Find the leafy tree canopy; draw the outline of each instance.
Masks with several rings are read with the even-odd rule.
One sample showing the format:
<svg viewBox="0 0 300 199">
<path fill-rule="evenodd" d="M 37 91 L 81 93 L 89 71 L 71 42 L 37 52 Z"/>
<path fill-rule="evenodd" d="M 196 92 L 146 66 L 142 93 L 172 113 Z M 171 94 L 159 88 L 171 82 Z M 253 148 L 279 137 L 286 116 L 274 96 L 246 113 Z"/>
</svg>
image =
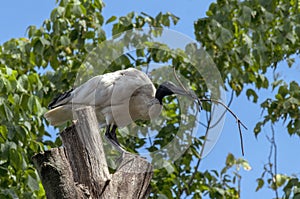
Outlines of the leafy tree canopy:
<svg viewBox="0 0 300 199">
<path fill-rule="evenodd" d="M 45 193 L 30 159 L 35 153 L 60 145 L 59 138 L 54 142 L 43 140 L 44 136 L 50 136 L 46 129 L 47 123 L 42 116 L 49 102 L 55 95 L 71 88 L 82 63 L 88 58 L 89 52 L 107 39 L 103 26 L 108 23 L 112 24 L 112 34 L 116 35 L 128 30 L 146 27 L 161 27 L 160 31 L 155 30 L 150 34 L 154 37 L 161 35 L 164 29 L 176 24 L 180 18 L 171 13 L 159 13 L 155 16 L 132 12 L 120 17 L 115 16 L 105 19 L 102 14 L 104 3 L 100 0 L 57 0 L 57 6 L 51 13 L 50 18 L 45 20 L 41 27 L 29 26 L 26 38 L 11 39 L 0 47 L 0 161 L 0 198 L 45 198 Z M 126 54 L 113 61 L 107 71 L 112 71 L 129 67 L 138 67 L 151 63 L 171 63 L 181 75 L 188 78 L 191 87 L 201 98 L 209 91 L 200 75 L 184 58 L 189 56 L 189 52 L 204 49 L 211 56 L 221 75 L 227 91 L 233 90 L 237 96 L 244 93 L 256 104 L 258 99 L 257 89 L 273 89 L 277 93 L 266 100 L 259 106 L 265 111 L 263 121 L 258 121 L 253 133 L 258 136 L 264 124 L 285 121 L 288 134 L 300 135 L 300 94 L 299 81 L 286 82 L 282 79 L 271 79 L 265 74 L 271 70 L 276 70 L 279 62 L 285 60 L 290 67 L 294 67 L 294 55 L 298 56 L 300 47 L 300 2 L 295 0 L 253 1 L 220 0 L 210 5 L 206 18 L 199 18 L 194 24 L 195 39 L 203 46 L 191 45 L 175 54 L 162 48 L 162 44 L 147 42 L 134 56 Z M 235 157 L 229 153 L 222 171 L 198 171 L 201 160 L 201 147 L 205 141 L 205 136 L 195 140 L 182 157 L 174 162 L 168 162 L 168 167 L 156 170 L 153 180 L 151 197 L 178 198 L 189 195 L 193 198 L 202 198 L 205 194 L 212 198 L 239 198 L 239 188 L 238 183 L 241 177 L 238 173 L 240 166 L 246 170 L 250 167 L 246 160 Z M 300 182 L 297 177 L 287 176 L 277 174 L 266 180 L 263 176 L 258 179 L 257 191 L 267 182 L 273 190 L 283 189 L 284 197 L 299 197 Z M 166 115 L 172 118 L 158 134 L 149 150 L 154 150 L 167 144 L 181 117 L 177 116 L 176 101 L 168 105 Z M 123 138 L 131 150 L 136 151 L 145 144 L 144 140 L 136 138 L 135 140 Z M 119 49 L 107 49 L 113 52 L 136 44 L 136 39 L 144 38 L 129 38 L 129 43 Z M 209 114 L 211 105 L 207 103 L 204 109 Z M 195 59 L 196 63 L 201 63 L 200 59 Z M 245 86 L 251 85 L 255 90 Z M 152 47 L 158 44 L 160 48 Z"/>
</svg>

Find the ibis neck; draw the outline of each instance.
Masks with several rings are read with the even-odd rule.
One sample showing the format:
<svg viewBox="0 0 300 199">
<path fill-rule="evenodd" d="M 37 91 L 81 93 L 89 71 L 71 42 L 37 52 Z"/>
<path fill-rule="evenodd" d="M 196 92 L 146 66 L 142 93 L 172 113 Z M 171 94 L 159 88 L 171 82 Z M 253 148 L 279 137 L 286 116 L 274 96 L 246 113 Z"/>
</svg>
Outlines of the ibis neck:
<svg viewBox="0 0 300 199">
<path fill-rule="evenodd" d="M 167 97 L 167 93 L 166 93 L 162 90 L 158 89 L 156 92 L 155 97 L 159 102 L 161 106 L 162 104 L 162 100 L 166 95 Z"/>
<path fill-rule="evenodd" d="M 162 100 L 165 96 L 174 94 L 169 90 L 164 89 L 166 88 L 159 87 L 156 92 L 155 97 L 159 102 L 162 106 Z"/>
<path fill-rule="evenodd" d="M 164 96 L 158 95 L 156 92 L 155 98 L 159 101 L 160 105 L 162 105 L 162 100 Z"/>
</svg>

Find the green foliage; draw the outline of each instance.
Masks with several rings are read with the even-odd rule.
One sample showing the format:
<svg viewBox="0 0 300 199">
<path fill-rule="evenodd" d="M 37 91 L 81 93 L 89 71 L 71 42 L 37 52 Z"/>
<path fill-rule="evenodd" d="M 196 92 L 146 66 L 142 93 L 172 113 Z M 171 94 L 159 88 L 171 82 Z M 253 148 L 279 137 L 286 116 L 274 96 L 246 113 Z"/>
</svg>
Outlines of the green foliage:
<svg viewBox="0 0 300 199">
<path fill-rule="evenodd" d="M 228 85 L 239 95 L 243 89 L 245 84 L 252 84 L 258 89 L 270 87 L 270 79 L 267 78 L 266 73 L 270 67 L 276 69 L 278 61 L 286 60 L 290 68 L 295 60 L 289 56 L 299 53 L 300 41 L 299 7 L 297 1 L 250 1 L 224 0 L 220 0 L 212 4 L 207 12 L 207 17 L 199 19 L 195 24 L 195 31 L 196 39 L 203 44 L 214 60 Z M 270 99 L 266 100 L 262 105 L 262 109 L 268 109 L 268 115 L 264 121 L 259 123 L 254 130 L 257 135 L 260 131 L 260 127 L 268 121 L 274 122 L 281 118 L 288 119 L 288 133 L 293 134 L 298 133 L 297 126 L 299 130 L 299 102 L 293 96 L 285 105 L 274 105 L 278 102 L 271 103 Z M 253 97 L 253 102 L 257 102 L 258 96 L 254 90 L 248 89 L 246 93 L 248 98 Z M 276 98 L 281 96 L 281 90 L 279 88 Z M 292 89 L 298 87 L 294 81 Z M 273 89 L 279 85 L 273 84 Z M 289 112 L 288 107 L 294 109 Z M 299 97 L 297 93 L 295 97 Z M 282 108 L 285 110 L 278 110 Z"/>
<path fill-rule="evenodd" d="M 297 82 L 293 81 L 288 85 L 284 84 L 278 88 L 278 92 L 275 96 L 275 99 L 271 99 L 269 98 L 264 101 L 261 105 L 262 108 L 267 111 L 267 115 L 264 116 L 264 120 L 256 125 L 254 131 L 256 135 L 260 132 L 261 126 L 270 121 L 270 122 L 274 123 L 281 119 L 285 122 L 288 118 L 289 120 L 287 125 L 287 129 L 289 134 L 296 134 L 300 136 L 300 117 L 299 119 L 300 111 L 299 107 L 300 105 L 300 88 Z"/>
<path fill-rule="evenodd" d="M 298 178 L 292 177 L 290 178 L 288 178 L 287 182 L 284 187 L 283 190 L 285 194 L 284 193 L 284 198 L 289 198 L 298 199 L 300 196 L 300 182 Z"/>
<path fill-rule="evenodd" d="M 42 151 L 46 148 L 53 147 L 60 142 L 52 143 L 48 141 L 43 142 L 43 136 L 50 136 L 45 130 L 45 122 L 42 116 L 49 102 L 55 95 L 72 87 L 77 73 L 80 66 L 86 58 L 89 52 L 106 39 L 106 34 L 102 28 L 104 19 L 101 13 L 104 5 L 101 0 L 89 1 L 62 0 L 57 1 L 58 5 L 51 13 L 50 18 L 45 20 L 41 27 L 29 26 L 27 30 L 28 38 L 11 39 L 3 44 L 0 49 L 0 119 L 1 123 L 0 130 L 0 170 L 1 174 L 0 181 L 0 197 L 11 198 L 43 198 L 45 194 L 31 161 L 31 157 L 36 153 Z M 170 13 L 159 13 L 157 17 L 153 18 L 144 13 L 140 15 L 131 13 L 121 18 L 113 25 L 113 34 L 136 27 L 142 27 L 146 24 L 161 27 L 170 26 L 171 22 L 177 24 L 178 18 Z M 108 23 L 115 21 L 118 17 L 112 17 L 105 22 Z M 127 57 L 123 56 L 118 62 L 123 64 Z M 115 66 L 114 70 L 120 69 L 120 64 L 114 62 Z M 41 69 L 46 71 L 40 74 Z M 130 61 L 126 67 L 130 67 Z"/>
<path fill-rule="evenodd" d="M 29 197 L 33 195 L 40 196 L 44 194 L 43 189 L 39 189 L 39 182 L 37 174 L 31 163 L 30 158 L 36 152 L 43 150 L 44 146 L 41 142 L 43 135 L 49 135 L 45 131 L 41 116 L 45 110 L 42 106 L 40 102 L 41 93 L 43 89 L 43 85 L 39 76 L 35 73 L 25 74 L 34 69 L 32 64 L 25 62 L 29 59 L 25 54 L 29 45 L 28 40 L 24 39 L 17 40 L 13 39 L 4 44 L 1 49 L 0 60 L 0 83 L 1 87 L 0 104 L 0 149 L 1 195 L 10 198 L 22 195 Z"/>
<path fill-rule="evenodd" d="M 300 194 L 300 183 L 298 178 L 281 174 L 277 174 L 272 178 L 270 178 L 266 179 L 267 183 L 271 189 L 275 190 L 281 188 L 282 188 L 284 193 L 282 198 L 288 199 L 291 198 L 295 199 L 299 198 Z M 262 178 L 264 177 L 262 174 L 262 177 L 257 179 L 258 185 L 256 189 L 256 191 L 260 190 L 264 185 L 265 184 L 265 180 Z"/>
<path fill-rule="evenodd" d="M 193 66 L 204 64 L 205 56 L 196 44 L 188 44 L 184 50 L 174 49 L 156 42 L 149 42 L 149 37 L 156 37 L 162 35 L 163 29 L 177 24 L 179 18 L 171 13 L 159 13 L 154 17 L 147 14 L 132 12 L 120 17 L 115 16 L 105 19 L 101 14 L 104 4 L 101 0 L 57 0 L 57 6 L 41 27 L 29 26 L 27 30 L 28 38 L 11 39 L 0 46 L 0 188 L 0 198 L 45 198 L 45 194 L 31 161 L 32 155 L 45 149 L 59 145 L 61 141 L 52 142 L 43 140 L 44 136 L 49 136 L 45 129 L 47 123 L 42 116 L 49 102 L 55 95 L 73 87 L 76 76 L 82 64 L 88 57 L 93 49 L 106 40 L 106 33 L 102 30 L 102 25 L 111 23 L 114 37 L 128 36 L 127 43 L 105 49 L 108 54 L 123 52 L 130 46 L 139 47 L 134 55 L 124 54 L 112 62 L 104 55 L 98 60 L 110 62 L 107 72 L 129 67 L 146 67 L 151 63 L 159 63 L 172 64 L 181 76 L 189 80 L 188 85 L 200 96 L 206 96 L 208 90 L 205 80 Z M 222 75 L 224 82 L 213 82 L 219 85 L 225 83 L 228 90 L 232 89 L 240 96 L 246 84 L 253 85 L 252 89 L 248 89 L 243 93 L 256 104 L 259 97 L 256 90 L 271 87 L 276 93 L 273 98 L 266 99 L 261 105 L 266 113 L 263 120 L 257 124 L 254 131 L 257 136 L 261 129 L 267 122 L 276 123 L 281 119 L 287 123 L 288 133 L 300 135 L 300 118 L 299 107 L 300 103 L 299 82 L 294 81 L 287 83 L 282 80 L 273 81 L 266 76 L 267 71 L 276 68 L 279 61 L 286 60 L 289 66 L 293 67 L 294 59 L 290 56 L 299 52 L 300 24 L 298 1 L 258 1 L 219 0 L 210 5 L 206 18 L 198 19 L 195 23 L 195 35 L 197 40 L 212 57 Z M 194 139 L 193 143 L 179 159 L 174 162 L 163 161 L 165 168 L 154 171 L 151 198 L 168 198 L 188 196 L 194 198 L 202 198 L 206 196 L 213 198 L 239 198 L 240 168 L 250 169 L 248 162 L 229 154 L 226 159 L 225 166 L 221 171 L 200 171 L 195 163 L 203 161 L 200 152 L 205 138 Z M 154 151 L 164 146 L 175 137 L 173 132 L 177 130 L 181 119 L 178 115 L 178 105 L 174 98 L 169 98 L 164 115 L 168 119 L 147 150 Z M 286 198 L 293 197 L 298 199 L 300 186 L 298 178 L 277 174 L 274 179 L 258 178 L 257 191 L 267 184 L 273 189 L 282 188 Z M 119 140 L 136 152 L 145 145 L 146 141 L 138 138 L 130 139 L 125 137 Z M 125 31 L 149 26 L 150 35 L 136 34 L 126 35 Z M 204 106 L 204 111 L 210 112 L 210 106 Z M 210 91 L 218 97 L 219 91 Z M 157 71 L 158 75 L 169 73 Z M 148 131 L 153 129 L 148 123 Z M 173 154 L 161 154 L 169 157 Z M 153 79 L 157 77 L 153 71 Z M 147 133 L 144 129 L 143 136 Z"/>
<path fill-rule="evenodd" d="M 45 111 L 48 103 L 54 97 L 54 93 L 60 92 L 71 87 L 77 69 L 85 57 L 89 47 L 103 41 L 105 37 L 104 33 L 100 27 L 103 22 L 103 18 L 101 12 L 103 5 L 101 1 L 96 0 L 92 2 L 86 1 L 82 3 L 78 1 L 60 1 L 57 8 L 52 11 L 50 19 L 44 21 L 43 26 L 39 28 L 32 26 L 28 27 L 28 38 L 12 39 L 4 43 L 0 49 L 0 86 L 1 90 L 0 99 L 0 170 L 1 174 L 0 181 L 0 198 L 44 198 L 45 194 L 39 179 L 31 161 L 31 157 L 36 153 L 42 151 L 46 148 L 51 146 L 55 146 L 55 143 L 43 143 L 43 136 L 50 136 L 45 130 L 45 122 L 42 116 Z M 56 73 L 50 72 L 40 75 L 38 71 L 43 69 L 48 70 L 49 67 L 57 71 Z"/>
<path fill-rule="evenodd" d="M 151 27 L 161 28 L 166 27 L 170 27 L 172 21 L 174 25 L 176 25 L 179 19 L 179 18 L 174 15 L 173 14 L 168 12 L 164 14 L 160 12 L 156 17 L 151 17 L 151 16 L 147 14 L 142 12 L 140 16 L 136 13 L 132 12 L 125 16 L 119 17 L 118 22 L 113 25 L 112 31 L 112 35 L 117 35 L 126 31 L 130 30 L 134 28 L 141 28 L 147 25 Z M 116 16 L 113 16 L 107 20 L 106 23 L 110 23 L 118 19 L 117 18 Z M 159 32 L 156 34 L 160 34 Z"/>
<path fill-rule="evenodd" d="M 155 172 L 152 185 L 153 193 L 152 198 L 180 198 L 183 194 L 190 195 L 194 198 L 201 198 L 205 196 L 209 196 L 209 198 L 219 199 L 220 198 L 230 198 L 232 199 L 239 198 L 239 191 L 237 185 L 239 180 L 240 182 L 241 177 L 238 173 L 241 167 L 246 170 L 251 169 L 247 161 L 241 158 L 237 159 L 231 154 L 228 154 L 225 167 L 219 172 L 215 170 L 199 172 L 196 167 L 191 166 L 190 162 L 195 154 L 194 155 L 195 151 L 189 149 L 183 156 L 174 163 L 168 163 L 165 169 L 160 170 Z"/>
</svg>

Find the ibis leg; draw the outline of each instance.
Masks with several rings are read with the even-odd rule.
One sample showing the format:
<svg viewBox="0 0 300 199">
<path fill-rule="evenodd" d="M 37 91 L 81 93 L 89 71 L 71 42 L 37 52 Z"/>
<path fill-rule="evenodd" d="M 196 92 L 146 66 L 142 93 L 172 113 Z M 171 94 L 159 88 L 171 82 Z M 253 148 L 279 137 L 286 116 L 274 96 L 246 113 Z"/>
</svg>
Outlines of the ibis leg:
<svg viewBox="0 0 300 199">
<path fill-rule="evenodd" d="M 115 131 L 116 131 L 117 126 L 115 125 L 114 124 L 111 130 L 111 125 L 108 125 L 106 128 L 106 130 L 105 135 L 107 139 L 116 149 L 117 150 L 122 153 L 125 152 L 126 152 L 120 145 L 117 139 Z"/>
<path fill-rule="evenodd" d="M 119 145 L 120 145 L 116 136 L 116 132 L 117 126 L 115 125 L 114 124 L 110 132 L 110 134 L 111 138 Z"/>
<path fill-rule="evenodd" d="M 109 138 L 110 130 L 111 125 L 107 125 L 106 128 L 105 135 L 108 139 Z"/>
</svg>

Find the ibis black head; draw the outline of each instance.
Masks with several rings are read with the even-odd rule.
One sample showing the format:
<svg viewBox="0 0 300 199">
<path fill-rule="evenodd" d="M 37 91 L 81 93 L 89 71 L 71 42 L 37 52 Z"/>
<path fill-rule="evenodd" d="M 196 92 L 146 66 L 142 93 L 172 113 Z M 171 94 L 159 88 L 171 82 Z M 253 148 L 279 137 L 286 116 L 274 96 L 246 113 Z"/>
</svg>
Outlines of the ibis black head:
<svg viewBox="0 0 300 199">
<path fill-rule="evenodd" d="M 156 92 L 155 96 L 159 101 L 161 105 L 162 103 L 163 96 L 164 97 L 168 95 L 176 94 L 189 96 L 193 98 L 194 98 L 193 94 L 190 94 L 192 93 L 186 91 L 182 88 L 177 86 L 173 83 L 169 81 L 162 83 L 158 88 Z"/>
</svg>

